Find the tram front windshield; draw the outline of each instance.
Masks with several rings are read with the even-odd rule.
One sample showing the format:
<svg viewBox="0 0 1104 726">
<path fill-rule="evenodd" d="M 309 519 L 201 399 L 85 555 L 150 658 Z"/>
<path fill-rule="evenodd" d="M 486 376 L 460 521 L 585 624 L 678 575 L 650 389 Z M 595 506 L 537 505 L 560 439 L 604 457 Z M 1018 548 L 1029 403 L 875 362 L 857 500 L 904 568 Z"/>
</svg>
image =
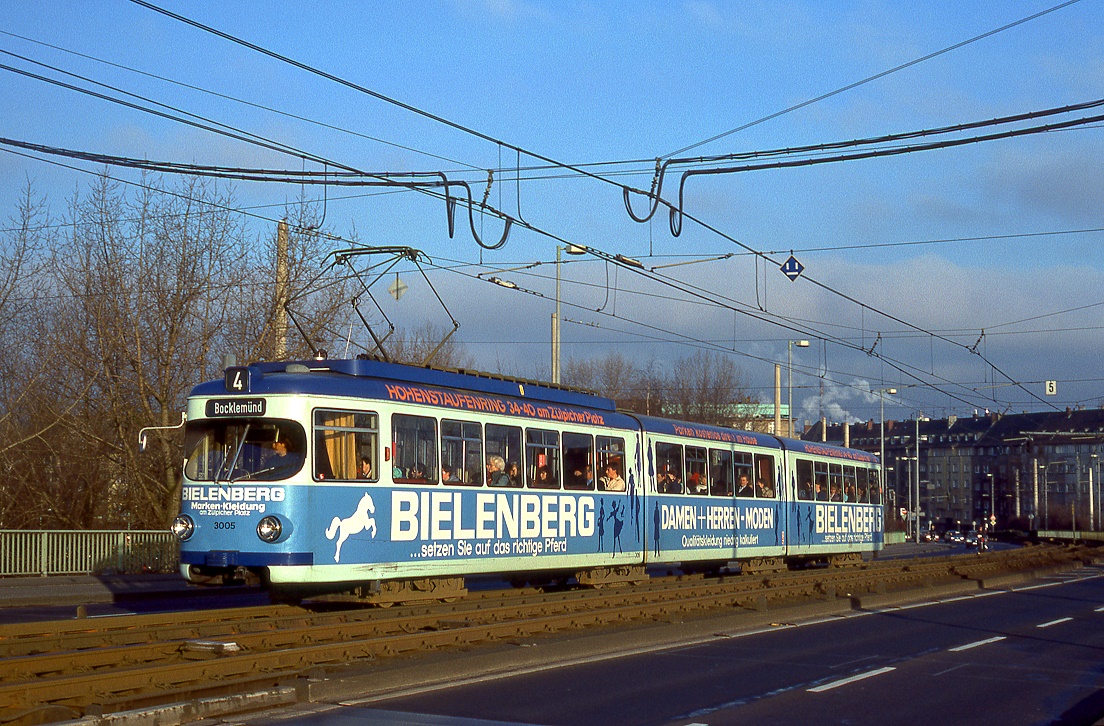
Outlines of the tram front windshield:
<svg viewBox="0 0 1104 726">
<path fill-rule="evenodd" d="M 189 452 L 185 466 L 185 476 L 192 481 L 233 482 L 245 480 L 257 480 L 268 481 L 285 479 L 300 471 L 305 460 L 306 440 L 302 427 L 293 421 L 220 419 L 198 421 L 187 425 L 185 437 L 185 450 Z"/>
</svg>

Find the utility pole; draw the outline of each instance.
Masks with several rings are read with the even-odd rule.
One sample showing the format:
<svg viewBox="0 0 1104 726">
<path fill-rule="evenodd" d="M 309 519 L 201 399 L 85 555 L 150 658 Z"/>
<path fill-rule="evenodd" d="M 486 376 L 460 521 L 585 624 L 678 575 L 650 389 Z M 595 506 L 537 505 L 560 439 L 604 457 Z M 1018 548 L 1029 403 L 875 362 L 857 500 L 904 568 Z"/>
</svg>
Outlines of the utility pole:
<svg viewBox="0 0 1104 726">
<path fill-rule="evenodd" d="M 561 332 L 560 328 L 561 322 L 561 247 L 556 245 L 556 261 L 555 265 L 556 275 L 555 302 L 555 311 L 552 316 L 552 325 L 551 329 L 552 341 L 552 359 L 551 363 L 552 373 L 552 383 L 561 384 L 561 353 L 560 349 L 561 341 Z"/>
<path fill-rule="evenodd" d="M 776 363 L 774 367 L 774 432 L 776 436 L 781 436 L 781 365 Z"/>
<path fill-rule="evenodd" d="M 285 360 L 288 354 L 287 345 L 288 321 L 287 308 L 289 292 L 288 287 L 289 282 L 288 257 L 288 225 L 286 219 L 281 219 L 278 224 L 276 243 L 275 318 L 274 324 L 275 340 L 275 360 Z"/>
<path fill-rule="evenodd" d="M 562 324 L 561 307 L 561 279 L 562 251 L 566 251 L 570 255 L 586 255 L 586 248 L 575 244 L 569 244 L 565 247 L 556 245 L 556 261 L 555 265 L 556 273 L 555 311 L 552 316 L 551 337 L 551 374 L 552 382 L 558 385 L 561 381 L 561 328 Z"/>
<path fill-rule="evenodd" d="M 919 536 L 921 512 L 920 493 L 920 423 L 922 412 L 918 411 L 916 418 L 915 452 L 916 464 L 915 489 L 916 521 L 916 526 L 914 534 L 914 542 L 919 544 Z"/>
<path fill-rule="evenodd" d="M 795 345 L 801 348 L 807 348 L 810 344 L 808 340 L 799 340 L 797 341 L 789 340 L 787 345 L 788 351 L 788 406 L 787 411 L 788 431 L 786 435 L 795 439 L 794 428 L 794 421 L 792 407 L 792 350 Z"/>
</svg>

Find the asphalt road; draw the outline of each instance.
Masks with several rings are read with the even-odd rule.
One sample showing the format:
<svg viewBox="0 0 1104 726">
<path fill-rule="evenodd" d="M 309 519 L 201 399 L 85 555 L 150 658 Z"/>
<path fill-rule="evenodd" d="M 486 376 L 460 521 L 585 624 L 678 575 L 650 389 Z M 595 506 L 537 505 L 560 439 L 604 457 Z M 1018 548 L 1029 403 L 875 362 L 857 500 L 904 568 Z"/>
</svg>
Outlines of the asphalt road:
<svg viewBox="0 0 1104 726">
<path fill-rule="evenodd" d="M 346 699 L 339 705 L 315 704 L 287 716 L 298 724 L 456 723 L 603 724 L 782 724 L 835 723 L 858 724 L 1089 724 L 1104 716 L 1104 570 L 1089 567 L 1010 592 L 984 591 L 938 603 L 835 616 L 798 624 L 777 623 L 753 632 L 720 633 L 707 643 L 530 672 L 510 677 L 476 678 L 465 684 L 389 700 L 361 701 Z M 281 720 L 268 713 L 266 724 Z"/>
</svg>

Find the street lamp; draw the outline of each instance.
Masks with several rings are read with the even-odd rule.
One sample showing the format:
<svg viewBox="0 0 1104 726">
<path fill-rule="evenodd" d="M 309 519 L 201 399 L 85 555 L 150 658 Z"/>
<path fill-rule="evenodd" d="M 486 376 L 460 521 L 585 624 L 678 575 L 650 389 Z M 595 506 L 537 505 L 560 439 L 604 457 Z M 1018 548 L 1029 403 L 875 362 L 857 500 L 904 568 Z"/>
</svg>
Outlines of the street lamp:
<svg viewBox="0 0 1104 726">
<path fill-rule="evenodd" d="M 1093 453 L 1089 455 L 1088 488 L 1089 518 L 1090 526 L 1090 530 L 1095 530 L 1098 528 L 1096 522 L 1096 505 L 1098 504 L 1095 487 L 1099 485 L 1094 483 L 1094 469 L 1097 469 L 1097 480 L 1099 479 L 1098 466 L 1098 454 Z"/>
<path fill-rule="evenodd" d="M 898 389 L 892 388 L 877 389 L 880 402 L 880 464 L 883 469 L 883 488 L 885 485 L 885 478 L 884 473 L 885 463 L 885 441 L 884 418 L 884 395 L 896 395 Z"/>
<path fill-rule="evenodd" d="M 920 482 L 921 471 L 920 446 L 920 424 L 921 420 L 927 421 L 929 419 L 923 416 L 922 412 L 918 411 L 916 416 L 915 427 L 915 456 L 916 464 L 915 491 L 916 525 L 915 543 L 919 543 L 919 534 L 922 511 L 921 507 Z M 931 527 L 929 515 L 929 532 Z M 908 484 L 912 488 L 912 481 Z"/>
<path fill-rule="evenodd" d="M 810 346 L 809 340 L 800 340 L 796 341 L 790 340 L 788 343 L 788 408 L 789 430 L 788 434 L 792 439 L 794 436 L 794 423 L 792 409 L 792 349 L 795 345 L 800 348 L 806 348 Z"/>
<path fill-rule="evenodd" d="M 913 532 L 913 519 L 914 511 L 913 507 L 912 474 L 912 463 L 917 457 L 905 456 L 899 458 L 907 463 L 906 478 L 907 495 L 906 499 L 907 505 L 906 532 L 911 539 Z"/>
<path fill-rule="evenodd" d="M 1044 514 L 1043 518 L 1044 522 L 1043 526 L 1045 530 L 1049 531 L 1049 502 L 1048 498 L 1049 490 L 1048 476 L 1050 467 L 1055 465 L 1069 463 L 1066 461 L 1057 461 L 1053 462 L 1048 462 L 1040 466 L 1044 473 Z"/>
<path fill-rule="evenodd" d="M 994 474 L 990 472 L 986 472 L 985 475 L 989 480 L 989 517 L 988 519 L 989 525 L 995 529 L 996 517 L 994 493 L 994 483 L 995 479 Z"/>
<path fill-rule="evenodd" d="M 561 384 L 561 273 L 560 268 L 562 263 L 561 252 L 565 251 L 572 255 L 582 255 L 586 253 L 586 249 L 580 245 L 569 244 L 565 247 L 556 245 L 556 276 L 555 311 L 552 316 L 551 332 L 552 338 L 552 349 L 551 353 L 552 383 Z"/>
</svg>

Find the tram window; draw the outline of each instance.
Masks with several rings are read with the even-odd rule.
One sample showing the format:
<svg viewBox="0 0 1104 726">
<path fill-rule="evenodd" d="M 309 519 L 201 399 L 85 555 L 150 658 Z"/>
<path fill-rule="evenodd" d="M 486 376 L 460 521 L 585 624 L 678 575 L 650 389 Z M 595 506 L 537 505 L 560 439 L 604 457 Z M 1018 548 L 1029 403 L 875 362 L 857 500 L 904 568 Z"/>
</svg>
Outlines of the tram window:
<svg viewBox="0 0 1104 726">
<path fill-rule="evenodd" d="M 814 498 L 813 471 L 813 464 L 810 460 L 798 459 L 796 463 L 798 490 L 797 495 L 799 500 L 811 500 Z"/>
<path fill-rule="evenodd" d="M 705 495 L 708 491 L 707 450 L 701 447 L 687 446 L 685 450 L 686 456 L 686 492 L 690 494 L 698 494 Z"/>
<path fill-rule="evenodd" d="M 252 480 L 270 481 L 289 478 L 301 469 L 306 457 L 306 435 L 299 424 L 291 421 L 261 420 L 210 419 L 189 423 L 185 431 L 185 450 L 189 452 L 185 465 L 185 475 L 192 481 L 230 482 Z"/>
<path fill-rule="evenodd" d="M 418 484 L 437 484 L 436 422 L 435 418 L 398 414 L 392 416 L 392 435 L 393 441 L 392 464 L 392 476 L 397 483 Z"/>
<path fill-rule="evenodd" d="M 774 457 L 765 455 L 755 455 L 755 459 L 756 481 L 755 482 L 756 498 L 776 498 L 776 490 L 774 478 Z"/>
<path fill-rule="evenodd" d="M 521 431 L 520 427 L 487 424 L 485 429 L 487 457 L 500 456 L 505 461 L 508 486 L 513 487 L 521 487 L 523 483 L 521 463 L 524 459 Z"/>
<path fill-rule="evenodd" d="M 603 436 L 597 436 L 596 440 L 597 446 L 597 471 L 602 491 L 626 491 L 625 481 L 626 473 L 624 468 L 625 464 L 625 443 L 623 438 Z"/>
<path fill-rule="evenodd" d="M 560 489 L 560 482 L 559 433 L 555 431 L 536 429 L 526 429 L 526 468 L 530 488 L 551 489 Z"/>
<path fill-rule="evenodd" d="M 855 467 L 850 465 L 843 465 L 843 487 L 844 501 L 854 503 L 858 501 L 857 483 L 856 478 Z"/>
<path fill-rule="evenodd" d="M 868 470 L 860 466 L 856 468 L 856 476 L 858 492 L 858 501 L 861 503 L 870 503 L 870 497 L 868 475 Z"/>
<path fill-rule="evenodd" d="M 314 476 L 316 480 L 347 480 L 362 479 L 376 482 L 379 478 L 378 461 L 378 418 L 376 413 L 315 409 L 314 414 Z"/>
<path fill-rule="evenodd" d="M 441 420 L 441 478 L 443 483 L 447 483 L 480 486 L 483 482 L 484 465 L 482 435 L 480 424 L 475 422 L 446 420 Z"/>
<path fill-rule="evenodd" d="M 710 471 L 711 475 L 710 486 L 710 495 L 715 496 L 732 497 L 734 492 L 733 484 L 732 452 L 718 449 L 710 449 Z"/>
<path fill-rule="evenodd" d="M 657 469 L 657 489 L 659 493 L 683 493 L 683 451 L 681 445 L 657 442 L 655 445 Z"/>
<path fill-rule="evenodd" d="M 595 490 L 595 476 L 593 468 L 593 440 L 591 435 L 567 432 L 562 434 L 562 442 L 564 469 L 564 488 L 576 490 Z"/>
<path fill-rule="evenodd" d="M 877 469 L 868 469 L 870 503 L 875 504 L 882 504 L 879 472 Z"/>
<path fill-rule="evenodd" d="M 733 456 L 736 481 L 736 497 L 754 497 L 754 477 L 752 469 L 752 454 L 744 452 L 735 452 Z"/>
<path fill-rule="evenodd" d="M 833 502 L 843 502 L 843 481 L 842 464 L 831 462 L 829 464 L 829 500 Z"/>
<path fill-rule="evenodd" d="M 815 495 L 816 501 L 829 501 L 829 468 L 827 462 L 814 462 L 814 475 Z"/>
</svg>

